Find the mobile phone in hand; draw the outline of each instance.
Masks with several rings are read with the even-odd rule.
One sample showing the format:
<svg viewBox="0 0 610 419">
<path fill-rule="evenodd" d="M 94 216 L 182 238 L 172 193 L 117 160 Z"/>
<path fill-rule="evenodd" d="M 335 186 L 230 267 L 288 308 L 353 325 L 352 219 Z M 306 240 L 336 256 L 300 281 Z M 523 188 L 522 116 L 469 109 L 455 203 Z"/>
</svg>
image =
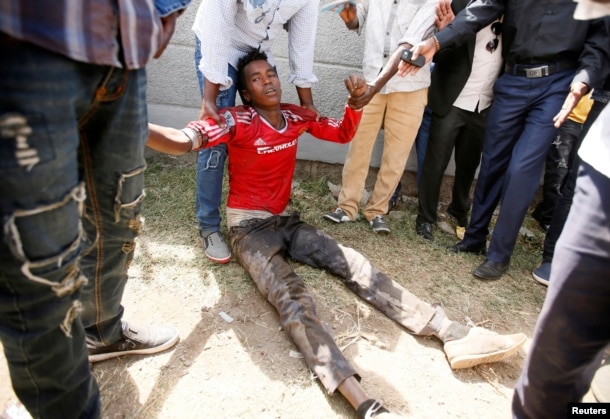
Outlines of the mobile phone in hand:
<svg viewBox="0 0 610 419">
<path fill-rule="evenodd" d="M 412 53 L 410 50 L 404 49 L 401 55 L 401 59 L 406 62 L 410 64 L 414 65 L 418 67 L 422 67 L 425 63 L 425 58 L 423 55 L 419 55 L 416 60 L 412 60 Z"/>
</svg>

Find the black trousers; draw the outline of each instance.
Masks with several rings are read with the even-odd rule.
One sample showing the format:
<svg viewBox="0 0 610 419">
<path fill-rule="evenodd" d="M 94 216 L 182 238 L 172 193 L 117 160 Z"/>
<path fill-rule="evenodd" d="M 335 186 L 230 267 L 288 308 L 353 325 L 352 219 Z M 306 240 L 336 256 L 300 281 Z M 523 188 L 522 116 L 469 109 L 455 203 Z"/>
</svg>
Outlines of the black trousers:
<svg viewBox="0 0 610 419">
<path fill-rule="evenodd" d="M 595 101 L 590 111 L 577 140 L 573 147 L 574 151 L 570 156 L 568 163 L 569 169 L 560 190 L 560 195 L 557 200 L 551 220 L 550 226 L 545 237 L 543 248 L 543 262 L 551 262 L 553 257 L 556 244 L 559 237 L 562 231 L 572 204 L 576 181 L 578 176 L 578 170 L 581 162 L 577 152 L 590 127 L 604 108 L 606 103 Z"/>
<path fill-rule="evenodd" d="M 455 176 L 452 191 L 451 212 L 457 218 L 466 217 L 469 211 L 471 202 L 470 195 L 470 189 L 477 169 L 480 163 L 488 109 L 481 112 L 470 112 L 453 106 L 447 115 L 441 116 L 433 113 L 431 123 L 429 139 L 422 172 L 421 185 L 419 189 L 419 206 L 417 222 L 435 223 L 437 219 L 440 189 L 444 173 L 449 163 L 453 151 L 455 148 Z"/>
<path fill-rule="evenodd" d="M 577 153 L 580 134 L 584 124 L 567 119 L 559 129 L 557 135 L 549 150 L 545 163 L 545 169 L 543 185 L 542 201 L 537 205 L 532 215 L 536 219 L 543 225 L 550 225 L 554 210 L 557 202 L 561 194 L 561 189 L 567 177 L 569 170 L 570 162 L 574 160 L 573 154 Z"/>
</svg>

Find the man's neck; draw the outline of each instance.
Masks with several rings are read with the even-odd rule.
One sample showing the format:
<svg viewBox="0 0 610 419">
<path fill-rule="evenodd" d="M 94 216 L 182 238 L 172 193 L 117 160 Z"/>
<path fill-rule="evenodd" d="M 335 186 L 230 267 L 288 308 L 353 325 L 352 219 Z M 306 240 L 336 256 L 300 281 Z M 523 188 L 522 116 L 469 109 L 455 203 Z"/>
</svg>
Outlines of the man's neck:
<svg viewBox="0 0 610 419">
<path fill-rule="evenodd" d="M 278 106 L 272 109 L 266 109 L 253 106 L 253 107 L 261 117 L 262 117 L 272 126 L 276 129 L 279 130 L 284 128 L 286 123 L 285 119 L 280 106 Z"/>
</svg>

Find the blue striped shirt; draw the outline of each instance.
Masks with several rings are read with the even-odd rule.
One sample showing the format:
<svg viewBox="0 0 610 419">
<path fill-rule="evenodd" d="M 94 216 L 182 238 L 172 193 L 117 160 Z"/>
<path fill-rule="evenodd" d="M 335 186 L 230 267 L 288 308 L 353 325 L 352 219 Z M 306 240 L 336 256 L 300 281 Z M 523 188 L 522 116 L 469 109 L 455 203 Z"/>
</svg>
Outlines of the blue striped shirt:
<svg viewBox="0 0 610 419">
<path fill-rule="evenodd" d="M 25 41 L 81 62 L 133 69 L 142 68 L 153 57 L 161 42 L 161 30 L 160 9 L 155 9 L 155 0 L 1 0 L 0 5 L 0 31 L 14 38 Z"/>
</svg>

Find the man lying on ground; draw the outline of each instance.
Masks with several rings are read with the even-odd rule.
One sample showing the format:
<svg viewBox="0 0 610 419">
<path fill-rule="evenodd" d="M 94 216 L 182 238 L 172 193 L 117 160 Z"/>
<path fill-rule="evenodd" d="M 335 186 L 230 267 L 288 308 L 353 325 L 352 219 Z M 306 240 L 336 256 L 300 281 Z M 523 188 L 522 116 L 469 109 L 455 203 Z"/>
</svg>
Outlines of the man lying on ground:
<svg viewBox="0 0 610 419">
<path fill-rule="evenodd" d="M 362 112 L 346 105 L 342 119 L 322 118 L 317 121 L 314 113 L 298 106 L 281 103 L 281 86 L 274 68 L 268 63 L 264 53 L 252 51 L 239 62 L 238 71 L 246 105 L 224 109 L 220 113 L 227 126 L 219 127 L 212 119 L 191 122 L 182 130 L 150 124 L 149 147 L 166 153 L 179 154 L 223 142 L 228 144 L 230 188 L 227 205 L 227 219 L 232 250 L 239 263 L 247 270 L 261 292 L 278 311 L 282 327 L 288 332 L 303 355 L 308 366 L 319 378 L 330 395 L 338 390 L 357 411 L 360 417 L 382 416 L 390 414 L 379 402 L 369 397 L 359 383 L 359 375 L 337 346 L 330 332 L 317 316 L 313 300 L 303 281 L 293 270 L 288 259 L 326 270 L 338 277 L 355 293 L 412 333 L 419 335 L 434 335 L 443 342 L 446 355 L 453 369 L 468 368 L 479 364 L 500 361 L 517 351 L 527 338 L 521 333 L 503 336 L 479 327 L 471 328 L 450 320 L 439 305 L 431 305 L 421 300 L 374 267 L 363 255 L 338 243 L 329 236 L 299 219 L 299 215 L 284 213 L 289 202 L 296 157 L 298 137 L 305 131 L 320 139 L 341 143 L 348 143 L 355 133 Z M 364 78 L 353 75 L 344 80 L 351 97 L 358 97 L 366 88 Z"/>
</svg>

